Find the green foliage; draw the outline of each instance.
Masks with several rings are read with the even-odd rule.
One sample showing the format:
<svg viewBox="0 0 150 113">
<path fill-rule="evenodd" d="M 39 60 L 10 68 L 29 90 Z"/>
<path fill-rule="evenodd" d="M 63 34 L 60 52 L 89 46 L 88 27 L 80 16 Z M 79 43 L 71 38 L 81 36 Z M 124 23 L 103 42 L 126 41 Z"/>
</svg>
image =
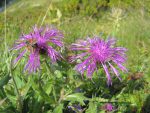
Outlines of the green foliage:
<svg viewBox="0 0 150 113">
<path fill-rule="evenodd" d="M 81 93 L 76 93 L 68 95 L 63 99 L 66 100 L 73 102 L 78 102 L 82 105 L 84 105 L 84 100 L 89 100 Z"/>
<path fill-rule="evenodd" d="M 62 12 L 63 10 L 63 14 L 68 16 L 69 15 L 73 15 L 77 14 L 93 16 L 97 17 L 98 15 L 98 17 L 103 15 L 105 11 L 107 11 L 114 7 L 123 8 L 121 9 L 129 10 L 133 8 L 136 9 L 143 8 L 147 8 L 145 7 L 146 3 L 148 6 L 149 2 L 145 0 L 140 1 L 142 0 L 63 0 L 61 1 L 53 3 L 58 7 L 59 7 Z"/>
<path fill-rule="evenodd" d="M 7 84 L 10 78 L 10 76 L 9 75 L 5 75 L 0 81 L 0 85 L 1 89 L 3 86 Z"/>
<path fill-rule="evenodd" d="M 97 113 L 97 107 L 96 103 L 90 102 L 89 105 L 89 107 L 86 111 L 86 113 Z"/>
<path fill-rule="evenodd" d="M 58 105 L 54 110 L 53 113 L 63 113 L 62 108 L 63 110 L 63 104 Z"/>
</svg>

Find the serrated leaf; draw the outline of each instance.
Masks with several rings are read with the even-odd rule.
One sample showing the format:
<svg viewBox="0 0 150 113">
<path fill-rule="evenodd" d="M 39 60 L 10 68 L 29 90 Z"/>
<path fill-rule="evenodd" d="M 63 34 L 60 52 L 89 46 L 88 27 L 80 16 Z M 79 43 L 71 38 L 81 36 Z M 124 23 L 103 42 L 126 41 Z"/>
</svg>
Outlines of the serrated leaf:
<svg viewBox="0 0 150 113">
<path fill-rule="evenodd" d="M 59 104 L 54 110 L 53 113 L 63 113 L 63 104 Z"/>
<path fill-rule="evenodd" d="M 84 93 L 77 93 L 69 95 L 68 95 L 63 99 L 66 100 L 73 102 L 78 102 L 82 105 L 84 105 L 84 100 L 88 100 L 89 99 L 82 94 Z"/>
<path fill-rule="evenodd" d="M 89 105 L 88 110 L 87 108 L 86 113 L 97 113 L 97 104 L 93 102 L 90 102 Z"/>
</svg>

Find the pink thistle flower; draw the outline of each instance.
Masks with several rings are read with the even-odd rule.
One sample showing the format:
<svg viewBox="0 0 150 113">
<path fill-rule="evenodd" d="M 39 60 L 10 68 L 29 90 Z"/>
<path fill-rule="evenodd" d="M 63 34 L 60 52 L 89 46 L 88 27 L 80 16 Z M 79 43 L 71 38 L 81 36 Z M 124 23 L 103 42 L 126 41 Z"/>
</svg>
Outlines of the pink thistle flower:
<svg viewBox="0 0 150 113">
<path fill-rule="evenodd" d="M 63 41 L 62 43 L 63 34 L 58 30 L 53 28 L 47 27 L 49 26 L 39 28 L 36 26 L 34 26 L 33 29 L 34 30 L 30 33 L 25 35 L 25 34 L 22 35 L 19 40 L 18 40 L 13 48 L 13 50 L 20 50 L 22 51 L 14 61 L 14 65 L 15 64 L 27 53 L 29 54 L 29 58 L 28 62 L 25 67 L 25 71 L 26 70 L 29 72 L 36 72 L 40 67 L 40 55 L 48 55 L 52 62 L 55 62 L 61 58 L 62 58 L 61 54 L 52 47 L 52 45 L 59 46 L 57 47 L 62 47 L 63 45 Z"/>
<path fill-rule="evenodd" d="M 83 75 L 85 71 L 88 78 L 92 78 L 94 71 L 97 71 L 98 66 L 101 65 L 103 68 L 106 74 L 107 79 L 107 83 L 108 85 L 112 84 L 112 82 L 109 70 L 111 69 L 111 73 L 112 71 L 121 81 L 118 70 L 112 65 L 114 65 L 118 66 L 122 71 L 127 71 L 127 69 L 122 65 L 124 64 L 126 60 L 126 56 L 125 51 L 126 53 L 127 49 L 122 47 L 115 47 L 116 40 L 115 39 L 111 39 L 105 40 L 99 38 L 99 37 L 96 37 L 92 38 L 87 38 L 87 40 L 83 41 L 84 40 L 80 40 L 79 43 L 73 43 L 71 46 L 71 50 L 76 51 L 81 51 L 83 52 L 74 56 L 70 57 L 70 62 L 73 62 L 77 60 L 78 59 L 82 60 L 84 62 L 78 63 L 75 67 L 75 69 Z"/>
</svg>

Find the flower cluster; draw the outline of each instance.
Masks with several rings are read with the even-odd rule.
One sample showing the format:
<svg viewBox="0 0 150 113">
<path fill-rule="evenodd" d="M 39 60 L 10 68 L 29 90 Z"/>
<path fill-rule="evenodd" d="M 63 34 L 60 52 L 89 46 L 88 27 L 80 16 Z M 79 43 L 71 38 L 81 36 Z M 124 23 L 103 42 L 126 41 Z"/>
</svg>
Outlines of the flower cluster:
<svg viewBox="0 0 150 113">
<path fill-rule="evenodd" d="M 123 62 L 124 64 L 126 60 L 126 56 L 125 52 L 128 50 L 126 48 L 120 47 L 115 47 L 116 40 L 112 38 L 108 39 L 109 40 L 104 40 L 99 37 L 95 37 L 93 38 L 87 38 L 87 40 L 79 40 L 79 42 L 71 45 L 71 50 L 74 51 L 81 51 L 83 52 L 74 56 L 70 57 L 70 61 L 72 62 L 78 59 L 82 60 L 83 62 L 77 64 L 75 68 L 75 69 L 83 75 L 86 70 L 86 74 L 88 78 L 92 78 L 94 71 L 97 71 L 98 67 L 98 66 L 102 66 L 106 74 L 107 80 L 108 85 L 112 84 L 111 77 L 109 72 L 110 69 L 112 73 L 113 71 L 115 75 L 121 80 L 118 70 L 112 65 L 116 65 L 123 71 L 127 71 L 127 69 L 123 66 Z"/>
<path fill-rule="evenodd" d="M 26 70 L 29 72 L 33 72 L 38 71 L 36 70 L 40 68 L 40 55 L 45 55 L 49 56 L 52 62 L 56 62 L 60 57 L 61 59 L 61 54 L 58 52 L 51 46 L 52 44 L 56 46 L 61 47 L 63 46 L 63 42 L 62 41 L 63 35 L 59 30 L 49 27 L 48 26 L 39 28 L 36 26 L 33 27 L 33 32 L 30 33 L 25 35 L 24 33 L 20 38 L 16 43 L 16 44 L 13 49 L 16 50 L 20 50 L 22 51 L 19 55 L 15 60 L 14 63 L 16 63 L 23 57 L 25 53 L 29 53 L 29 58 L 28 62 L 25 67 L 25 71 Z"/>
<path fill-rule="evenodd" d="M 77 51 L 77 53 L 81 53 L 70 57 L 70 62 L 73 62 L 78 60 L 79 59 L 82 61 L 75 66 L 75 69 L 83 75 L 86 71 L 86 74 L 88 78 L 92 78 L 93 73 L 98 70 L 99 66 L 103 68 L 106 74 L 107 80 L 108 85 L 112 84 L 111 75 L 109 74 L 113 72 L 120 80 L 121 80 L 118 69 L 116 69 L 116 66 L 124 72 L 128 70 L 122 65 L 125 63 L 126 59 L 126 53 L 127 49 L 122 47 L 117 47 L 115 46 L 116 40 L 112 38 L 105 40 L 100 37 L 95 37 L 91 38 L 87 38 L 86 40 L 79 40 L 78 44 L 77 42 L 72 44 L 70 49 L 73 51 Z M 59 47 L 63 47 L 63 43 L 62 41 L 63 35 L 59 30 L 49 27 L 48 26 L 39 28 L 35 25 L 32 32 L 28 34 L 23 34 L 20 38 L 16 43 L 15 47 L 13 49 L 17 50 L 21 50 L 19 56 L 15 59 L 14 63 L 16 63 L 23 57 L 25 53 L 29 53 L 28 61 L 25 67 L 25 69 L 29 72 L 33 72 L 37 71 L 40 67 L 40 55 L 44 55 L 49 56 L 52 62 L 56 62 L 58 59 L 62 58 L 61 54 L 57 51 L 51 46 L 54 45 Z"/>
</svg>

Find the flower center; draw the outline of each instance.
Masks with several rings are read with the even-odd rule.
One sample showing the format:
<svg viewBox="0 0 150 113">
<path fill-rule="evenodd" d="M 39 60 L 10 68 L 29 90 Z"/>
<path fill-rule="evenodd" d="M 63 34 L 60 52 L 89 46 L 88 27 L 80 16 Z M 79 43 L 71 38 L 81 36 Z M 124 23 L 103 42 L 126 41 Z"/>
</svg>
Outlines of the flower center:
<svg viewBox="0 0 150 113">
<path fill-rule="evenodd" d="M 110 49 L 107 45 L 103 44 L 95 44 L 95 45 L 91 47 L 91 52 L 92 56 L 97 60 L 95 61 L 104 62 L 108 61 L 111 54 L 110 51 Z"/>
</svg>

